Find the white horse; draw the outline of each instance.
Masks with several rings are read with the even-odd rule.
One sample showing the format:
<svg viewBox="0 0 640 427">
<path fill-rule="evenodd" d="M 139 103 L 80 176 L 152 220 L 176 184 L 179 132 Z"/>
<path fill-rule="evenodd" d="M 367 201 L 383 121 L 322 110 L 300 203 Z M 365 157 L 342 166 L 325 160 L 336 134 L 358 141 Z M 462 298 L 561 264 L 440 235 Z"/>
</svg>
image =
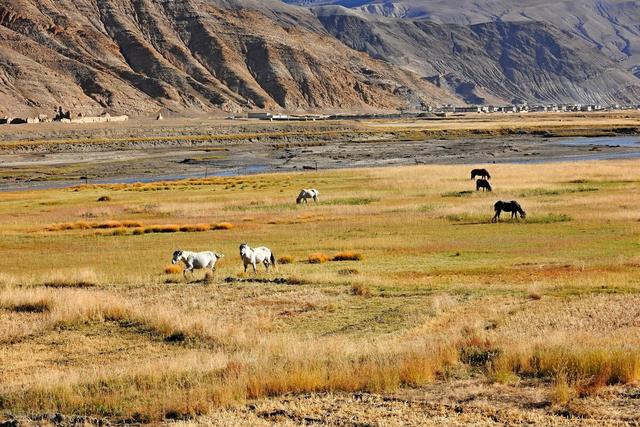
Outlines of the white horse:
<svg viewBox="0 0 640 427">
<path fill-rule="evenodd" d="M 308 199 L 312 199 L 316 202 L 318 202 L 319 191 L 316 189 L 305 189 L 301 190 L 296 200 L 296 203 L 299 204 L 304 201 L 304 203 L 308 203 Z"/>
<path fill-rule="evenodd" d="M 257 274 L 256 265 L 259 263 L 263 263 L 268 273 L 270 265 L 276 266 L 276 260 L 271 250 L 266 247 L 250 248 L 245 242 L 239 246 L 240 251 L 240 255 L 244 265 L 244 272 L 247 272 L 247 265 L 252 265 L 255 274 Z"/>
<path fill-rule="evenodd" d="M 183 273 L 186 279 L 186 273 L 191 272 L 195 269 L 211 269 L 214 273 L 216 262 L 225 256 L 223 254 L 211 252 L 193 252 L 180 250 L 176 250 L 173 254 L 172 264 L 176 264 L 181 261 L 185 264 L 186 268 Z"/>
</svg>

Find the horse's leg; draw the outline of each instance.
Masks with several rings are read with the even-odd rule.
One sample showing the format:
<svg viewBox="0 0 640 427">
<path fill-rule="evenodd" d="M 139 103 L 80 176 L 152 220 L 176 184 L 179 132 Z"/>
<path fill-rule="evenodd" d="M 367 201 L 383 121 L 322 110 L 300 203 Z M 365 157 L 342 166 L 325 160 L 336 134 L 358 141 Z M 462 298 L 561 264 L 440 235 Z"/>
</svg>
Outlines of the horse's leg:
<svg viewBox="0 0 640 427">
<path fill-rule="evenodd" d="M 256 262 L 254 261 L 253 260 L 252 265 L 254 273 L 255 274 L 257 275 Z"/>
<path fill-rule="evenodd" d="M 246 273 L 248 264 L 246 263 L 244 263 L 244 273 Z"/>
</svg>

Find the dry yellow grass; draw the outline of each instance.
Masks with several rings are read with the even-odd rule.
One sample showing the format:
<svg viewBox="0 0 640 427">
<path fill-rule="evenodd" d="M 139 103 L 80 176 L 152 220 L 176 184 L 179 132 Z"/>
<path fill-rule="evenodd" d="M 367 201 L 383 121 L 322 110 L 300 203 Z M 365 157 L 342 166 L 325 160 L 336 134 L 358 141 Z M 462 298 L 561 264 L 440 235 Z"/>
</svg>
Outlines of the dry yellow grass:
<svg viewBox="0 0 640 427">
<path fill-rule="evenodd" d="M 324 263 L 330 260 L 332 258 L 326 254 L 322 253 L 313 253 L 308 256 L 308 262 L 311 264 L 319 264 Z"/>
<path fill-rule="evenodd" d="M 97 285 L 97 277 L 95 271 L 88 269 L 80 269 L 82 270 L 66 271 L 59 270 L 57 271 L 51 271 L 47 278 L 42 281 L 42 285 L 46 287 L 59 288 L 63 288 L 67 287 L 76 288 L 91 287 Z"/>
<path fill-rule="evenodd" d="M 363 259 L 363 255 L 361 253 L 350 251 L 344 251 L 338 253 L 332 257 L 331 261 L 360 261 Z"/>
<path fill-rule="evenodd" d="M 507 390 L 540 395 L 552 404 L 514 408 L 516 399 L 500 401 L 498 407 L 515 412 L 514 418 L 536 422 L 537 413 L 553 418 L 558 406 L 575 412 L 596 402 L 604 408 L 593 420 L 634 420 L 625 408 L 630 399 L 611 400 L 610 396 L 640 381 L 640 327 L 637 238 L 640 234 L 640 173 L 636 161 L 594 163 L 518 165 L 489 165 L 495 193 L 443 198 L 446 193 L 465 191 L 470 185 L 467 166 L 429 166 L 257 176 L 165 185 L 161 191 L 131 191 L 129 186 L 112 189 L 118 195 L 105 207 L 88 209 L 105 190 L 98 188 L 0 194 L 0 272 L 0 411 L 20 414 L 65 413 L 105 417 L 111 421 L 150 422 L 203 415 L 201 422 L 252 398 L 271 403 L 284 394 L 291 402 L 321 391 L 320 402 L 340 392 L 390 393 L 389 405 L 406 392 L 405 408 L 412 405 L 412 397 L 440 389 L 444 409 L 497 398 Z M 167 265 L 174 249 L 225 252 L 215 274 L 186 281 Z M 277 254 L 310 262 L 293 262 L 272 273 L 239 275 L 238 244 L 270 247 Z M 493 201 L 519 199 L 531 220 L 490 224 Z M 321 189 L 327 200 L 302 216 L 289 195 L 311 184 Z M 221 233 L 179 232 L 183 226 L 195 231 L 221 216 L 240 226 Z M 111 221 L 84 221 L 87 211 L 95 218 L 127 218 L 133 225 L 111 227 Z M 51 222 L 94 232 L 42 232 Z M 496 415 L 464 410 L 478 424 Z M 144 224 L 158 224 L 172 232 L 145 233 Z M 116 238 L 97 238 L 95 232 L 113 233 L 126 232 Z M 325 262 L 338 256 L 360 262 Z M 482 399 L 465 399 L 474 389 Z M 25 269 L 21 259 L 37 259 Z M 583 185 L 596 190 L 577 191 Z"/>
<path fill-rule="evenodd" d="M 354 283 L 351 288 L 351 293 L 354 295 L 363 296 L 367 296 L 365 297 L 371 296 L 371 291 L 367 285 L 362 283 Z"/>
<path fill-rule="evenodd" d="M 284 264 L 282 265 L 294 263 L 295 262 L 295 258 L 293 256 L 287 255 L 283 255 L 277 258 L 278 265 L 279 264 Z"/>
<path fill-rule="evenodd" d="M 222 222 L 224 223 L 211 224 L 211 229 L 216 230 L 230 230 L 234 228 L 234 225 L 230 223 L 226 222 Z"/>
<path fill-rule="evenodd" d="M 182 273 L 183 270 L 181 266 L 176 264 L 174 265 L 169 265 L 165 266 L 164 270 L 165 274 L 178 274 Z"/>
<path fill-rule="evenodd" d="M 211 226 L 208 224 L 192 224 L 188 225 L 181 225 L 180 227 L 180 231 L 183 232 L 202 232 L 207 231 L 211 229 Z"/>
</svg>

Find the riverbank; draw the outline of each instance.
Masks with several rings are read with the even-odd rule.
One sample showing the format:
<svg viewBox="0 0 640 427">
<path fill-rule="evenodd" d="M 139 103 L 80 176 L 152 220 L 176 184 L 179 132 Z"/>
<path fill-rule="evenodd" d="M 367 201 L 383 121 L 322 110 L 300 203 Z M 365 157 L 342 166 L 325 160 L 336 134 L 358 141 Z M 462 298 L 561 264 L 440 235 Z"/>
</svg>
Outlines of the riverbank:
<svg viewBox="0 0 640 427">
<path fill-rule="evenodd" d="M 257 173 L 428 164 L 481 164 L 620 159 L 640 157 L 639 137 L 640 115 L 634 114 L 560 115 L 487 116 L 473 115 L 435 120 L 354 121 L 278 123 L 256 121 L 186 120 L 168 122 L 140 122 L 138 127 L 127 125 L 122 128 L 91 125 L 73 129 L 65 125 L 36 128 L 25 126 L 10 133 L 0 131 L 0 190 L 47 188 L 74 185 L 79 182 L 112 183 L 243 175 Z M 590 137 L 586 141 L 575 138 Z"/>
</svg>

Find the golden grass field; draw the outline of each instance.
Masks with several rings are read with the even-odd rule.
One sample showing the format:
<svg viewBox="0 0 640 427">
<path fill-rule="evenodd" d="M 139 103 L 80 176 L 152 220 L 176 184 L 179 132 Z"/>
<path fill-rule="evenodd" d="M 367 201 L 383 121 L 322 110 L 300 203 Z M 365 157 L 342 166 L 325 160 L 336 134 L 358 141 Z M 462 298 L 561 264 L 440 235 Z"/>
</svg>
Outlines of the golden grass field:
<svg viewBox="0 0 640 427">
<path fill-rule="evenodd" d="M 279 424 L 406 425 L 489 423 L 640 423 L 640 160 L 522 165 L 489 165 L 494 193 L 474 193 L 468 166 L 423 166 L 282 174 L 131 185 L 83 186 L 65 189 L 0 194 L 0 414 L 37 420 L 50 413 L 142 422 L 181 420 L 182 424 L 238 425 Z M 200 271 L 187 281 L 170 263 L 173 250 L 212 250 L 226 254 L 213 277 Z M 270 247 L 283 262 L 271 273 L 244 274 L 237 248 L 241 242 Z M 527 212 L 527 220 L 490 224 L 495 200 L 518 200 Z M 295 205 L 295 197 L 301 187 L 320 189 L 320 204 Z"/>
</svg>

